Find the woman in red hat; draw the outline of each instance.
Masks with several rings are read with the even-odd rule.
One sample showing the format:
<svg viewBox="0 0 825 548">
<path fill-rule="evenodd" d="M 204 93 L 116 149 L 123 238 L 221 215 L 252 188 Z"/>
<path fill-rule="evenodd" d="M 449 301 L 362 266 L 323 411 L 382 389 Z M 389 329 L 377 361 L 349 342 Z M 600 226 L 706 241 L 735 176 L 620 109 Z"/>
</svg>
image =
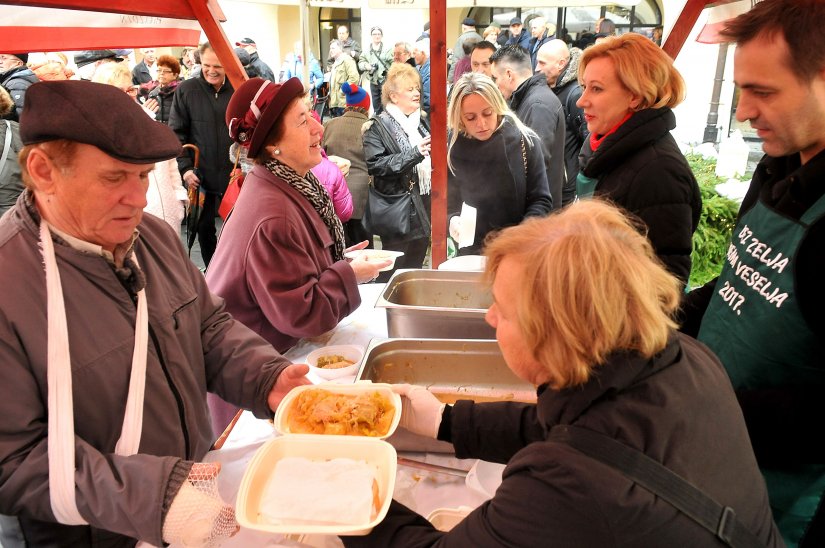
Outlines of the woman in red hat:
<svg viewBox="0 0 825 548">
<path fill-rule="evenodd" d="M 207 274 L 207 283 L 212 290 L 226 300 L 227 311 L 262 336 L 281 352 L 285 352 L 301 338 L 319 335 L 335 327 L 340 320 L 355 310 L 361 302 L 357 284 L 373 280 L 390 261 L 369 261 L 363 256 L 349 262 L 344 256 L 346 250 L 342 225 L 335 213 L 331 197 L 311 171 L 321 160 L 321 125 L 311 116 L 304 99 L 304 87 L 298 78 L 292 78 L 280 85 L 255 77 L 244 83 L 234 94 L 227 109 L 226 120 L 232 138 L 247 149 L 247 155 L 255 165 L 246 177 L 232 214 L 226 222 Z M 359 249 L 368 245 L 365 240 L 353 248 Z"/>
</svg>

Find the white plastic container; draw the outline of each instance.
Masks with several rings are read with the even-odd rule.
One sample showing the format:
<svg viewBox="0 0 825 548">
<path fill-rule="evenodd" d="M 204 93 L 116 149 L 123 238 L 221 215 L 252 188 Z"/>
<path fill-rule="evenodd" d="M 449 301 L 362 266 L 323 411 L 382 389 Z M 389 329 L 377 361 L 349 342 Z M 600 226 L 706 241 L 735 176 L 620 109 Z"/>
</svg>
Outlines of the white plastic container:
<svg viewBox="0 0 825 548">
<path fill-rule="evenodd" d="M 472 511 L 472 508 L 465 506 L 461 506 L 456 508 L 438 508 L 434 510 L 427 516 L 427 520 L 438 530 L 443 532 L 447 532 L 451 530 L 459 523 Z"/>
<path fill-rule="evenodd" d="M 279 406 L 274 419 L 274 428 L 283 435 L 264 444 L 255 454 L 244 474 L 236 501 L 236 516 L 240 525 L 247 528 L 281 534 L 366 535 L 385 517 L 392 499 L 397 469 L 397 454 L 394 448 L 383 439 L 392 435 L 400 422 L 401 412 L 401 397 L 392 390 L 389 384 L 362 381 L 352 385 L 326 384 L 301 386 L 293 389 L 286 395 Z M 264 520 L 260 515 L 261 498 L 278 461 L 286 457 L 302 457 L 312 460 L 326 461 L 335 458 L 347 458 L 358 461 L 364 461 L 374 468 L 381 504 L 376 516 L 368 522 L 348 525 L 334 524 L 308 525 L 304 523 L 273 524 Z M 389 400 L 396 410 L 386 435 L 379 437 L 302 434 L 291 434 L 288 424 L 288 413 L 294 399 L 304 391 L 321 388 L 335 394 L 352 395 L 377 391 Z M 284 493 L 285 498 L 291 493 Z"/>
<path fill-rule="evenodd" d="M 236 502 L 236 519 L 241 526 L 251 529 L 281 534 L 366 535 L 385 517 L 391 503 L 397 469 L 397 453 L 389 443 L 376 439 L 352 436 L 296 435 L 278 437 L 266 443 L 256 452 L 243 477 Z M 335 458 L 346 458 L 365 462 L 374 469 L 381 505 L 375 517 L 368 522 L 348 525 L 336 524 L 323 525 L 291 524 L 274 524 L 264 521 L 260 515 L 260 502 L 277 462 L 284 457 L 302 457 L 312 460 L 324 461 Z M 291 493 L 284 493 L 283 497 L 289 497 Z"/>
<path fill-rule="evenodd" d="M 313 351 L 307 355 L 306 362 L 310 367 L 311 372 L 323 379 L 327 380 L 331 380 L 347 376 L 355 376 L 357 373 L 364 354 L 364 348 L 356 345 L 334 345 L 320 348 Z M 349 366 L 334 369 L 318 367 L 318 359 L 325 356 L 340 356 L 355 363 Z"/>
<path fill-rule="evenodd" d="M 351 385 L 333 384 L 307 385 L 294 388 L 283 399 L 276 412 L 274 419 L 274 426 L 277 431 L 285 435 L 301 435 L 291 433 L 288 423 L 289 408 L 296 397 L 304 391 L 320 388 L 335 394 L 346 394 L 351 395 L 377 391 L 391 402 L 395 408 L 395 412 L 387 434 L 373 439 L 384 439 L 392 434 L 396 429 L 400 421 L 402 407 L 401 396 L 392 391 L 391 385 L 381 383 L 359 382 Z M 324 439 L 329 439 L 339 437 L 358 437 L 356 436 L 318 436 Z"/>
</svg>

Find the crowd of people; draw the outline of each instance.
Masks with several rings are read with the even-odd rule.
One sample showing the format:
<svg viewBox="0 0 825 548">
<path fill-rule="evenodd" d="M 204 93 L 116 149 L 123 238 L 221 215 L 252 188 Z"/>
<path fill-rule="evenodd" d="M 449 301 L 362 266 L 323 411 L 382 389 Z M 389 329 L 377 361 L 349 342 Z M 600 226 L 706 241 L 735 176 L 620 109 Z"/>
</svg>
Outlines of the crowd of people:
<svg viewBox="0 0 825 548">
<path fill-rule="evenodd" d="M 825 6 L 815 0 L 765 0 L 726 25 L 721 34 L 736 45 L 734 77 L 740 89 L 736 117 L 757 129 L 765 152 L 745 197 L 720 277 L 700 288 L 687 287 L 702 201 L 696 179 L 670 132 L 688 86 L 654 37 L 617 33 L 612 20 L 599 20 L 594 34 L 573 40 L 540 17 L 512 19 L 507 31 L 465 19 L 451 56 L 447 110 L 448 232 L 460 254 L 484 255 L 493 301 L 487 315 L 509 368 L 537 388 L 538 404 L 461 402 L 445 406 L 423 387 L 396 385 L 403 401 L 401 427 L 454 445 L 457 456 L 508 464 L 496 495 L 446 534 L 395 501 L 385 519 L 368 536 L 343 538 L 346 546 L 689 546 L 825 546 L 825 452 L 817 434 L 825 374 L 824 291 L 817 275 L 825 269 L 825 40 L 818 28 Z M 423 268 L 431 242 L 430 27 L 414 42 L 386 42 L 381 26 L 373 26 L 365 48 L 341 25 L 322 63 L 297 43 L 277 72 L 259 57 L 254 38 L 239 39 L 236 51 L 250 78 L 235 89 L 211 43 L 184 49 L 179 58 L 153 49 L 78 51 L 72 68 L 59 53 L 30 64 L 26 53 L 0 53 L 0 258 L 0 311 L 0 354 L 5 369 L 0 398 L 0 545 L 132 546 L 136 543 L 197 545 L 221 540 L 238 530 L 232 509 L 217 493 L 219 466 L 202 462 L 211 444 L 241 407 L 269 419 L 288 390 L 307 383 L 308 368 L 282 357 L 298 340 L 327 333 L 362 303 L 358 284 L 387 280 L 391 261 L 352 253 L 376 245 L 403 253 L 394 268 Z M 181 222 L 193 198 L 202 210 L 196 229 L 206 273 L 193 264 L 181 242 Z M 216 217 L 235 163 L 243 174 L 243 185 L 218 235 Z M 320 93 L 328 93 L 328 110 L 316 108 Z M 664 488 L 649 475 L 669 477 Z"/>
</svg>

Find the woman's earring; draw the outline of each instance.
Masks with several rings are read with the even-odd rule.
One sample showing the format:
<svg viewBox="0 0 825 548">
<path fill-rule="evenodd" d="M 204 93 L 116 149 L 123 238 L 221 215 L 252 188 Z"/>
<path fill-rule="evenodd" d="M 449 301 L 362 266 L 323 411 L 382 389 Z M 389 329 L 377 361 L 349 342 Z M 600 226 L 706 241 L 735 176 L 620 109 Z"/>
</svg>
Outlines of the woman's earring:
<svg viewBox="0 0 825 548">
<path fill-rule="evenodd" d="M 279 151 L 281 150 L 277 148 L 272 152 L 276 155 L 279 155 L 281 151 Z"/>
</svg>

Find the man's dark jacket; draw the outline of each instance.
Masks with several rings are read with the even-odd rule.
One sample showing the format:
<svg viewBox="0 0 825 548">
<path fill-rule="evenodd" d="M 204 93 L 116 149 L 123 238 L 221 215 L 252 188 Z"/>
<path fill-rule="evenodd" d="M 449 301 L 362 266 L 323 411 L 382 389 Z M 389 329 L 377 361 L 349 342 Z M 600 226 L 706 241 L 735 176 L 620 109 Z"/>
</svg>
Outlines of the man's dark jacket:
<svg viewBox="0 0 825 548">
<path fill-rule="evenodd" d="M 260 59 L 257 51 L 250 54 L 250 65 L 258 77 L 274 82 L 276 81 L 272 70 L 269 65 Z M 252 77 L 251 73 L 249 77 Z"/>
<path fill-rule="evenodd" d="M 25 65 L 7 71 L 4 73 L 0 74 L 0 84 L 7 90 L 15 104 L 15 108 L 3 118 L 15 121 L 19 121 L 19 117 L 22 112 L 24 104 L 26 90 L 33 84 L 39 82 L 38 77 Z"/>
<path fill-rule="evenodd" d="M 232 166 L 228 152 L 232 143 L 225 121 L 225 115 L 228 104 L 234 90 L 227 78 L 218 91 L 200 75 L 179 84 L 175 93 L 168 126 L 175 131 L 182 144 L 192 143 L 200 148 L 200 160 L 199 169 L 202 186 L 208 193 L 223 194 L 227 186 Z M 181 175 L 193 168 L 193 159 L 191 154 L 184 153 L 178 160 L 178 165 Z"/>
<path fill-rule="evenodd" d="M 561 208 L 562 192 L 566 176 L 564 160 L 565 125 L 563 109 L 559 100 L 548 86 L 545 75 L 539 72 L 523 82 L 513 93 L 510 99 L 511 108 L 522 122 L 538 134 L 543 146 L 544 161 L 554 209 Z"/>
</svg>

